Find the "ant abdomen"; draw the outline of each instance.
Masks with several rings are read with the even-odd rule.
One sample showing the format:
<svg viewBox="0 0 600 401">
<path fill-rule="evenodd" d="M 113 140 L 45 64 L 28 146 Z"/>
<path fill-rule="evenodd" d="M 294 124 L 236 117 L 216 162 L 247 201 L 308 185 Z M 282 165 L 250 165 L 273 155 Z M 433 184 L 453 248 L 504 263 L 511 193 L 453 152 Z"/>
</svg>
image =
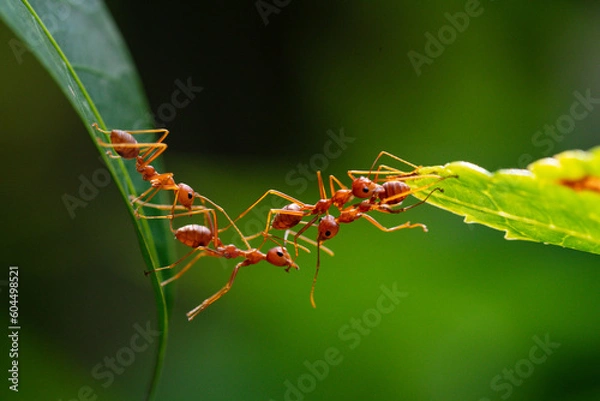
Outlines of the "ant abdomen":
<svg viewBox="0 0 600 401">
<path fill-rule="evenodd" d="M 113 145 L 126 144 L 128 145 L 137 144 L 137 140 L 133 136 L 127 132 L 122 130 L 115 130 L 110 131 L 110 140 Z M 125 159 L 132 159 L 138 157 L 140 149 L 137 147 L 126 147 L 114 146 L 115 152 Z"/>
<path fill-rule="evenodd" d="M 405 182 L 401 181 L 387 181 L 381 185 L 381 191 L 377 194 L 378 198 L 382 201 L 382 203 L 391 205 L 400 204 L 403 200 L 407 198 L 410 191 L 410 187 Z M 389 198 L 393 198 L 388 201 Z"/>
<path fill-rule="evenodd" d="M 277 229 L 284 230 L 289 229 L 295 226 L 302 220 L 303 216 L 301 215 L 295 215 L 283 213 L 279 213 L 275 215 L 272 224 L 272 228 Z M 300 205 L 292 203 L 283 207 L 282 209 L 288 211 L 295 211 L 300 212 L 302 209 Z"/>
<path fill-rule="evenodd" d="M 205 246 L 209 245 L 213 238 L 213 234 L 210 229 L 204 226 L 196 224 L 191 224 L 178 228 L 175 232 L 175 237 L 183 244 L 192 248 L 196 248 L 200 246 Z"/>
</svg>

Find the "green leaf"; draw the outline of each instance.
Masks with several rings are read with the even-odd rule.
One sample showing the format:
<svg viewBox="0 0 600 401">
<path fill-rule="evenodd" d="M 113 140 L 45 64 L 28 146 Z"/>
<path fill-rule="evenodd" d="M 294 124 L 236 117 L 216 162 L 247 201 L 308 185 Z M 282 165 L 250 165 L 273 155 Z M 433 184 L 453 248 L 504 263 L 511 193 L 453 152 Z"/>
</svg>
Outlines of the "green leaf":
<svg viewBox="0 0 600 401">
<path fill-rule="evenodd" d="M 428 203 L 465 217 L 467 223 L 475 222 L 506 232 L 505 238 L 540 242 L 600 254 L 600 147 L 587 152 L 581 151 L 568 151 L 551 158 L 541 159 L 531 164 L 527 170 L 517 169 L 500 170 L 492 174 L 481 167 L 465 162 L 453 162 L 446 165 L 420 168 L 419 174 L 438 174 L 442 176 L 458 175 L 458 178 L 449 178 L 436 185 L 444 189 L 443 193 L 436 191 L 428 198 Z M 434 182 L 435 178 L 423 178 L 414 182 L 419 186 Z M 421 191 L 416 196 L 423 200 L 429 191 Z"/>
<path fill-rule="evenodd" d="M 123 41 L 103 3 L 96 0 L 76 1 L 54 0 L 39 0 L 25 1 L 9 0 L 0 7 L 0 16 L 19 38 L 10 41 L 9 46 L 14 49 L 28 48 L 38 59 L 56 81 L 79 115 L 98 150 L 104 159 L 121 193 L 134 222 L 143 256 L 149 269 L 167 264 L 174 254 L 172 236 L 166 224 L 160 223 L 149 225 L 147 220 L 134 218 L 128 195 L 139 193 L 148 187 L 135 170 L 135 163 L 118 159 L 109 159 L 104 148 L 98 146 L 96 139 L 97 132 L 90 126 L 96 121 L 102 128 L 141 129 L 151 127 L 150 112 L 136 71 Z M 148 393 L 148 399 L 153 397 L 162 368 L 167 338 L 168 320 L 167 295 L 159 284 L 157 274 L 152 276 L 158 311 L 158 325 L 161 333 L 154 371 Z M 146 142 L 152 141 L 152 136 L 137 138 Z M 159 163 L 152 163 L 161 171 Z"/>
</svg>

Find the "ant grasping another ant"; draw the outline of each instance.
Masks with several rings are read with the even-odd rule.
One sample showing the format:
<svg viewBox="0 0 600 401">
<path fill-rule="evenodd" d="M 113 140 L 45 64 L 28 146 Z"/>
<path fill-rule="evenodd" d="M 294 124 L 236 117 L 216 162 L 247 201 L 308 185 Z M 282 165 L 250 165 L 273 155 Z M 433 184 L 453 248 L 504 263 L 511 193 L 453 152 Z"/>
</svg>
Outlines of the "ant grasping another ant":
<svg viewBox="0 0 600 401">
<path fill-rule="evenodd" d="M 301 222 L 304 217 L 315 215 L 296 235 L 300 235 L 309 227 L 315 224 L 320 217 L 329 213 L 330 208 L 334 206 L 341 212 L 355 197 L 361 199 L 368 199 L 368 210 L 364 210 L 367 204 L 362 205 L 361 215 L 372 210 L 388 213 L 400 213 L 406 209 L 392 209 L 411 194 L 422 191 L 435 184 L 435 182 L 418 188 L 411 189 L 405 181 L 424 178 L 438 178 L 438 182 L 449 177 L 441 177 L 435 174 L 417 175 L 419 167 L 387 152 L 382 151 L 377 157 L 369 171 L 352 170 L 348 171 L 348 176 L 352 179 L 351 190 L 343 185 L 339 179 L 332 175 L 329 176 L 329 182 L 331 197 L 327 195 L 320 171 L 317 171 L 317 175 L 320 198 L 315 204 L 308 204 L 300 201 L 280 191 L 270 190 L 265 193 L 233 221 L 236 222 L 247 214 L 269 195 L 273 195 L 292 202 L 280 209 L 271 209 L 268 215 L 265 229 L 261 235 L 268 235 L 271 229 L 289 230 Z M 412 172 L 404 172 L 381 164 L 375 173 L 374 181 L 369 178 L 378 161 L 383 155 L 387 155 L 414 168 Z M 379 175 L 386 176 L 384 184 L 378 184 L 381 179 Z M 248 237 L 253 238 L 261 234 L 259 233 Z M 368 175 L 355 177 L 359 173 Z M 378 228 L 383 228 L 377 223 Z M 338 189 L 335 189 L 337 183 Z M 296 248 L 296 257 L 298 253 Z"/>
<path fill-rule="evenodd" d="M 100 128 L 96 122 L 91 126 L 99 132 L 108 136 L 111 143 L 107 143 L 98 138 L 98 144 L 103 147 L 113 149 L 118 155 L 114 155 L 109 149 L 106 154 L 112 158 L 136 159 L 136 169 L 141 174 L 143 179 L 147 181 L 158 180 L 167 180 L 173 176 L 173 173 L 160 174 L 149 164 L 153 161 L 165 151 L 167 146 L 163 141 L 169 135 L 169 131 L 165 129 L 128 130 L 121 130 L 115 129 L 107 131 Z M 155 142 L 151 143 L 140 143 L 135 139 L 134 135 L 145 134 L 151 134 L 153 133 L 160 133 L 164 134 Z M 140 154 L 142 148 L 148 148 L 143 152 Z"/>
<path fill-rule="evenodd" d="M 314 296 L 315 287 L 320 266 L 320 251 L 323 242 L 336 236 L 339 231 L 340 223 L 351 223 L 362 217 L 384 232 L 390 232 L 407 228 L 422 228 L 424 232 L 427 232 L 427 228 L 424 224 L 418 223 L 412 224 L 409 222 L 390 228 L 384 226 L 367 213 L 373 210 L 382 211 L 388 213 L 400 213 L 425 203 L 430 196 L 436 191 L 444 192 L 442 188 L 436 187 L 422 200 L 409 206 L 399 209 L 390 209 L 387 204 L 380 205 L 369 199 L 347 207 L 342 209 L 338 218 L 328 214 L 322 217 L 317 226 L 317 263 L 310 294 L 310 301 L 312 306 L 316 307 Z M 304 228 L 297 232 L 300 234 L 309 227 L 308 223 Z M 382 209 L 381 210 L 381 206 L 386 206 Z"/>
<path fill-rule="evenodd" d="M 119 156 L 115 156 L 109 149 L 106 154 L 112 158 L 117 158 L 121 157 L 127 159 L 131 159 L 138 158 L 139 163 L 143 165 L 148 165 L 161 154 L 166 150 L 167 146 L 163 141 L 169 135 L 169 131 L 165 129 L 126 130 L 121 130 L 115 129 L 107 131 L 100 128 L 96 122 L 91 126 L 99 132 L 108 136 L 111 143 L 107 143 L 98 138 L 99 145 L 106 148 L 112 148 Z M 156 141 L 151 143 L 140 143 L 135 139 L 134 135 L 145 134 L 151 134 L 153 133 L 160 133 L 164 134 Z M 140 155 L 140 149 L 147 148 L 144 152 Z"/>
<path fill-rule="evenodd" d="M 112 158 L 136 159 L 136 169 L 141 175 L 143 180 L 150 182 L 151 188 L 138 197 L 132 204 L 147 197 L 147 202 L 161 190 L 170 190 L 177 191 L 178 202 L 191 210 L 191 206 L 193 199 L 189 194 L 194 192 L 190 187 L 183 184 L 176 184 L 173 178 L 173 173 L 158 173 L 151 163 L 166 150 L 167 146 L 163 141 L 169 135 L 169 131 L 165 129 L 152 129 L 131 131 L 115 129 L 108 131 L 99 128 L 97 123 L 93 123 L 91 126 L 99 132 L 108 136 L 111 143 L 107 143 L 98 138 L 98 142 L 100 146 L 113 149 L 118 155 L 114 155 L 109 149 L 106 154 Z M 134 136 L 140 134 L 150 134 L 152 133 L 160 133 L 164 134 L 154 143 L 138 143 Z M 148 148 L 143 152 L 140 154 L 142 148 Z M 139 207 L 135 211 L 138 215 Z"/>
<path fill-rule="evenodd" d="M 218 230 L 209 215 L 210 227 L 194 224 L 186 225 L 175 230 L 171 228 L 177 240 L 193 249 L 173 264 L 146 272 L 146 275 L 158 271 L 172 269 L 194 253 L 199 253 L 183 267 L 180 271 L 170 278 L 160 283 L 162 287 L 178 279 L 198 261 L 201 257 L 208 256 L 228 259 L 243 258 L 235 267 L 226 285 L 213 295 L 205 300 L 198 306 L 187 313 L 188 321 L 192 319 L 230 290 L 238 273 L 239 269 L 265 261 L 277 267 L 286 267 L 285 271 L 289 272 L 290 268 L 299 269 L 294 262 L 286 249 L 271 238 L 277 245 L 264 254 L 260 249 L 265 242 L 258 248 L 241 249 L 232 244 L 224 246 L 217 235 Z M 212 243 L 214 247 L 208 247 Z"/>
<path fill-rule="evenodd" d="M 177 239 L 177 231 L 173 227 L 173 222 L 175 218 L 199 214 L 203 214 L 205 218 L 205 223 L 208 218 L 212 227 L 211 231 L 214 238 L 213 244 L 216 246 L 221 243 L 217 235 L 232 227 L 239 236 L 246 247 L 250 248 L 249 242 L 239 228 L 222 207 L 209 199 L 195 192 L 188 185 L 181 183 L 176 191 L 175 199 L 172 205 L 153 204 L 139 201 L 139 197 L 132 200 L 133 204 L 141 202 L 143 206 L 159 210 L 169 210 L 169 213 L 165 215 L 155 215 L 149 216 L 137 214 L 139 217 L 147 219 L 169 219 L 171 229 L 175 234 Z M 229 223 L 226 227 L 218 230 L 217 217 L 215 209 L 225 216 Z M 214 208 L 207 208 L 202 205 L 192 205 L 193 199 L 199 198 L 203 204 L 209 203 Z M 187 212 L 181 213 L 175 213 L 175 210 L 187 209 Z M 185 201 L 191 199 L 188 204 L 182 204 L 182 194 Z M 193 246 L 182 241 L 185 245 Z"/>
<path fill-rule="evenodd" d="M 104 131 L 94 122 L 93 127 L 98 131 L 110 137 L 111 144 L 98 140 L 99 144 L 104 147 L 113 148 L 118 156 L 113 155 L 109 150 L 108 155 L 113 158 L 122 157 L 126 159 L 136 158 L 136 169 L 142 176 L 143 180 L 150 182 L 151 187 L 136 198 L 131 199 L 132 206 L 137 204 L 135 211 L 136 217 L 151 219 L 177 217 L 181 215 L 190 215 L 198 213 L 207 213 L 209 209 L 202 205 L 194 206 L 193 203 L 196 198 L 201 200 L 203 204 L 208 203 L 225 215 L 231 223 L 231 220 L 224 210 L 218 205 L 207 198 L 197 193 L 188 185 L 184 183 L 177 184 L 173 178 L 173 173 L 158 173 L 150 163 L 163 153 L 168 146 L 163 142 L 169 133 L 167 129 L 155 129 L 131 131 L 121 130 Z M 166 216 L 146 216 L 139 213 L 140 209 L 148 203 L 161 190 L 171 191 L 175 192 L 174 201 L 170 209 L 171 213 Z M 138 143 L 133 134 L 164 133 L 155 143 Z M 189 212 L 180 214 L 174 214 L 178 204 L 182 206 Z M 234 224 L 236 230 L 243 239 L 243 235 Z M 144 152 L 140 154 L 141 148 L 147 148 Z M 163 210 L 168 209 L 164 206 Z"/>
<path fill-rule="evenodd" d="M 348 175 L 352 180 L 351 189 L 346 188 L 335 176 L 330 175 L 329 180 L 331 197 L 327 197 L 320 171 L 317 172 L 319 191 L 321 199 L 313 205 L 303 203 L 292 197 L 279 191 L 269 190 L 233 221 L 237 221 L 260 203 L 268 195 L 275 195 L 292 202 L 280 209 L 271 209 L 268 215 L 265 230 L 248 238 L 269 234 L 271 229 L 288 230 L 301 222 L 306 225 L 295 234 L 295 240 L 318 221 L 317 256 L 317 265 L 310 297 L 311 303 L 315 308 L 314 295 L 314 289 L 320 264 L 320 249 L 323 241 L 334 237 L 339 230 L 339 224 L 352 222 L 362 217 L 382 231 L 389 232 L 401 229 L 421 227 L 424 231 L 428 231 L 423 224 L 412 224 L 408 222 L 398 226 L 389 228 L 383 226 L 374 218 L 366 213 L 375 211 L 391 214 L 401 213 L 426 202 L 430 195 L 441 188 L 436 188 L 429 193 L 425 199 L 415 204 L 402 208 L 396 208 L 410 195 L 425 190 L 430 187 L 449 177 L 442 177 L 436 174 L 418 175 L 419 167 L 387 152 L 381 151 L 368 171 L 354 170 L 349 170 Z M 412 171 L 406 172 L 384 165 L 379 165 L 374 173 L 375 167 L 379 159 L 385 154 L 412 167 Z M 439 179 L 432 183 L 412 189 L 405 181 L 432 177 Z M 340 211 L 340 215 L 336 218 L 328 213 L 332 205 Z M 355 197 L 364 200 L 351 206 L 346 205 Z M 312 215 L 316 216 L 308 222 L 303 222 L 303 218 Z M 335 190 L 335 183 L 340 188 Z M 373 180 L 369 177 L 375 175 Z M 378 183 L 384 181 L 382 185 Z M 296 248 L 296 257 L 298 252 Z"/>
<path fill-rule="evenodd" d="M 288 267 L 284 270 L 289 271 L 292 267 L 298 270 L 298 267 L 291 258 L 287 250 L 282 246 L 277 246 L 269 250 L 266 254 L 255 248 L 247 250 L 242 250 L 232 245 L 227 245 L 213 249 L 206 249 L 206 255 L 216 257 L 223 257 L 229 259 L 242 257 L 244 260 L 240 262 L 235 266 L 228 282 L 220 290 L 210 297 L 206 299 L 199 305 L 187 313 L 187 317 L 190 321 L 201 312 L 230 290 L 240 268 L 256 264 L 262 261 L 266 261 L 271 264 L 278 267 Z"/>
<path fill-rule="evenodd" d="M 362 217 L 384 232 L 390 232 L 406 228 L 421 228 L 427 233 L 427 227 L 419 223 L 411 224 L 407 222 L 401 225 L 389 228 L 385 227 L 374 218 L 366 213 L 374 210 L 391 214 L 401 213 L 426 202 L 435 191 L 443 192 L 442 188 L 435 188 L 422 200 L 412 205 L 396 209 L 392 207 L 399 205 L 411 194 L 419 192 L 448 178 L 456 178 L 456 176 L 446 177 L 431 174 L 425 175 L 417 175 L 420 167 L 382 150 L 374 161 L 369 171 L 349 170 L 348 175 L 352 180 L 352 193 L 355 197 L 365 199 L 356 204 L 341 209 L 338 218 L 327 214 L 321 218 L 317 227 L 318 234 L 317 239 L 317 264 L 310 295 L 311 306 L 315 307 L 314 292 L 320 265 L 320 248 L 323 242 L 336 236 L 339 230 L 340 223 L 350 223 Z M 411 172 L 406 172 L 384 165 L 379 165 L 373 180 L 369 179 L 378 161 L 385 154 L 414 168 Z M 437 181 L 421 187 L 413 189 L 405 182 L 412 179 L 431 178 L 437 178 Z M 298 236 L 302 234 L 306 229 L 316 222 L 316 217 L 298 232 Z M 384 184 L 378 184 L 380 174 L 386 176 Z M 356 174 L 368 174 L 365 176 L 354 177 Z M 320 182 L 320 172 L 318 172 Z"/>
<path fill-rule="evenodd" d="M 218 246 L 222 243 L 218 236 L 225 231 L 233 227 L 236 232 L 240 237 L 247 248 L 252 249 L 248 241 L 256 238 L 262 236 L 263 240 L 258 248 L 260 249 L 267 240 L 279 240 L 286 244 L 289 242 L 287 238 L 288 234 L 291 234 L 310 245 L 317 246 L 316 242 L 291 230 L 286 231 L 284 238 L 281 238 L 270 233 L 264 236 L 262 232 L 251 236 L 244 236 L 239 227 L 235 224 L 221 207 L 208 199 L 209 198 L 203 198 L 212 204 L 228 219 L 229 223 L 226 227 L 218 229 L 216 213 L 214 209 L 205 208 L 201 206 L 194 206 L 191 214 L 204 214 L 204 224 L 209 224 L 211 228 L 204 228 L 199 230 L 205 233 L 209 231 L 213 237 L 213 245 Z M 174 229 L 173 225 L 174 219 L 189 214 L 170 214 L 159 216 L 142 216 L 148 219 L 169 219 L 170 228 L 180 242 L 193 248 L 207 245 L 206 238 L 202 237 L 190 227 L 199 225 L 195 224 L 187 225 L 179 229 Z M 148 203 L 146 207 L 162 210 L 181 210 L 185 208 L 181 205 L 175 205 L 175 207 L 167 205 Z M 297 244 L 296 246 L 309 254 L 310 250 L 304 246 Z M 333 252 L 329 248 L 323 247 L 323 251 L 332 256 Z"/>
<path fill-rule="evenodd" d="M 334 206 L 341 210 L 347 202 L 353 199 L 351 191 L 343 186 L 334 176 L 330 176 L 330 185 L 332 192 L 332 196 L 328 198 L 326 192 L 320 173 L 321 172 L 317 172 L 321 199 L 314 204 L 307 204 L 295 198 L 280 191 L 274 190 L 268 190 L 234 220 L 235 223 L 240 220 L 263 201 L 268 195 L 273 195 L 291 202 L 291 203 L 280 209 L 270 209 L 267 217 L 265 230 L 249 236 L 247 238 L 252 239 L 262 235 L 264 238 L 269 237 L 271 229 L 281 230 L 285 230 L 286 234 L 292 232 L 291 229 L 302 222 L 302 219 L 307 216 L 316 215 L 311 224 L 320 216 L 328 213 L 329 209 Z M 297 239 L 302 235 L 294 232 L 294 243 L 296 258 L 298 255 L 298 248 Z M 340 189 L 334 191 L 334 182 L 340 186 Z"/>
</svg>

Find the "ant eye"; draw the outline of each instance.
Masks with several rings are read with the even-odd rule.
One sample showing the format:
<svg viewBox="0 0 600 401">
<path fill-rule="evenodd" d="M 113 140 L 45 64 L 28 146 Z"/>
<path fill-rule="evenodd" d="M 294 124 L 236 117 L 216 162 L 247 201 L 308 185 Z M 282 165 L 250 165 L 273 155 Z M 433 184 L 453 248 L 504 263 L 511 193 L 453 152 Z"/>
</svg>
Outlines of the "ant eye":
<svg viewBox="0 0 600 401">
<path fill-rule="evenodd" d="M 290 266 L 293 264 L 285 248 L 280 247 L 271 248 L 267 253 L 266 258 L 268 262 L 276 266 Z"/>
<path fill-rule="evenodd" d="M 331 230 L 330 232 L 329 230 L 325 232 L 325 236 L 327 237 L 331 236 Z"/>
<path fill-rule="evenodd" d="M 365 193 L 369 193 L 369 188 L 365 187 L 363 187 L 362 192 Z"/>
<path fill-rule="evenodd" d="M 190 192 L 188 192 L 188 199 L 192 199 L 193 198 L 193 194 Z"/>
</svg>

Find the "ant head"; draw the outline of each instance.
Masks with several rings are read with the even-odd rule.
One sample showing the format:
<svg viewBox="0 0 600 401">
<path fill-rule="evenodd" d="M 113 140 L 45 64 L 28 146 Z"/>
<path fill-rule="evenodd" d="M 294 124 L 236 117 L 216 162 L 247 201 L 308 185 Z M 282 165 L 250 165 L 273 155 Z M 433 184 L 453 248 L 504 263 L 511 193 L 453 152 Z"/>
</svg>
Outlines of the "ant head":
<svg viewBox="0 0 600 401">
<path fill-rule="evenodd" d="M 196 224 L 191 224 L 178 228 L 175 232 L 175 238 L 185 245 L 194 248 L 201 246 L 205 246 L 209 245 L 213 238 L 213 235 L 210 229 L 204 226 Z"/>
<path fill-rule="evenodd" d="M 178 184 L 179 190 L 177 196 L 178 198 L 178 202 L 185 207 L 189 209 L 191 206 L 193 202 L 195 192 L 194 191 L 189 185 L 183 183 L 179 183 L 181 184 Z"/>
<path fill-rule="evenodd" d="M 337 235 L 339 228 L 339 224 L 336 220 L 332 215 L 325 215 L 320 221 L 317 228 L 318 230 L 318 242 L 330 239 Z"/>
<path fill-rule="evenodd" d="M 270 264 L 281 267 L 286 266 L 293 267 L 298 270 L 298 267 L 293 261 L 286 248 L 280 246 L 272 248 L 267 252 L 266 259 Z"/>
<path fill-rule="evenodd" d="M 370 179 L 366 177 L 360 177 L 353 180 L 352 185 L 352 192 L 355 197 L 363 199 L 368 198 L 372 196 L 378 185 Z"/>
</svg>

